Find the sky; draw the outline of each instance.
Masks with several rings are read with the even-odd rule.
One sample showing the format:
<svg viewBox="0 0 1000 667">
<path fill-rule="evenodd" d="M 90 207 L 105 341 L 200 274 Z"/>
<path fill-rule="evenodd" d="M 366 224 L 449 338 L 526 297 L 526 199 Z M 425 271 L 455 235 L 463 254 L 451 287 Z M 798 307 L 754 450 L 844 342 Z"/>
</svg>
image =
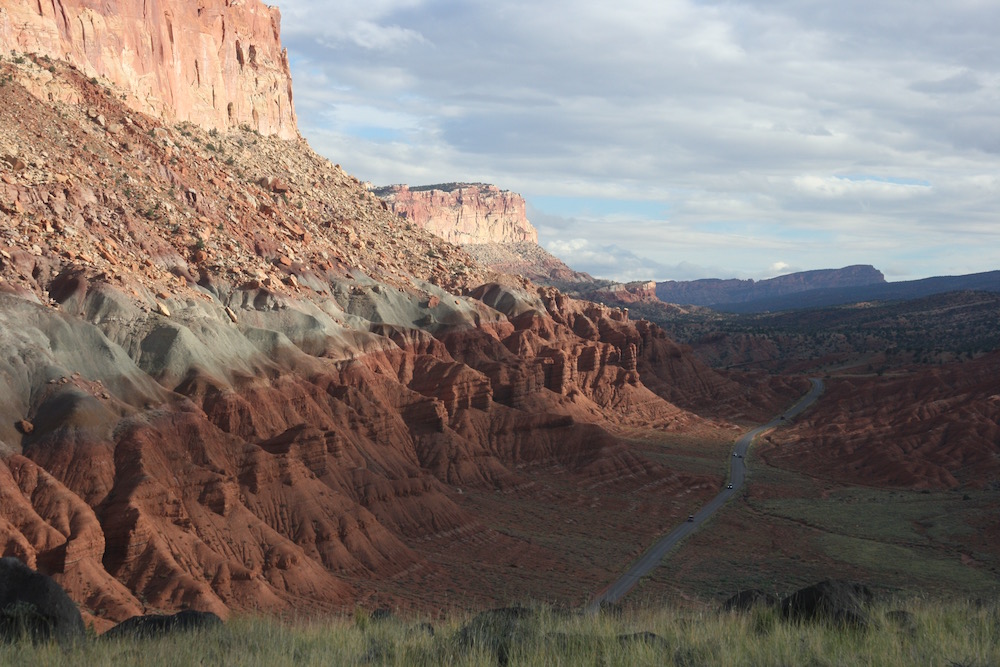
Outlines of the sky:
<svg viewBox="0 0 1000 667">
<path fill-rule="evenodd" d="M 614 280 L 686 280 L 710 277 L 759 279 L 796 271 L 872 263 L 892 281 L 1000 270 L 1000 0 L 614 0 L 277 0 L 282 13 L 282 39 L 289 52 L 300 132 L 318 152 L 374 185 L 485 182 L 523 194 L 542 246 L 576 269 Z"/>
</svg>

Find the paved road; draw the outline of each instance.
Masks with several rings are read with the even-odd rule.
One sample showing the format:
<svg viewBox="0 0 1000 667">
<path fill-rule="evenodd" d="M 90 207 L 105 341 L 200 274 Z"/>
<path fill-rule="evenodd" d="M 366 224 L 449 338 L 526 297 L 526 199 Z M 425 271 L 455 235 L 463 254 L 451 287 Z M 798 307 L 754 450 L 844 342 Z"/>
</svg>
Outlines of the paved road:
<svg viewBox="0 0 1000 667">
<path fill-rule="evenodd" d="M 754 439 L 759 435 L 792 419 L 814 403 L 823 391 L 823 382 L 819 379 L 811 379 L 812 386 L 809 392 L 790 408 L 767 423 L 746 433 L 736 441 L 731 459 L 729 482 L 733 488 L 723 488 L 717 496 L 695 513 L 693 521 L 686 521 L 658 541 L 640 557 L 624 575 L 605 589 L 588 605 L 587 610 L 592 612 L 597 610 L 602 602 L 618 602 L 637 584 L 640 579 L 659 565 L 665 555 L 684 538 L 693 532 L 733 496 L 738 493 L 745 482 L 746 474 L 745 456 Z"/>
</svg>

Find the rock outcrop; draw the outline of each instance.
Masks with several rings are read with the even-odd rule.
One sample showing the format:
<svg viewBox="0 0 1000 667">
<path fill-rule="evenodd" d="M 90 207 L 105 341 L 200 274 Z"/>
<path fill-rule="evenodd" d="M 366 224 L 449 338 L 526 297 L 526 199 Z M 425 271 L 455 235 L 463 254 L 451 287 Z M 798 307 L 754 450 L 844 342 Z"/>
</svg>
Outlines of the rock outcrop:
<svg viewBox="0 0 1000 667">
<path fill-rule="evenodd" d="M 516 243 L 527 242 L 538 244 L 537 231 L 527 219 L 525 201 L 520 195 L 485 184 L 451 183 L 423 186 L 397 185 L 374 189 L 374 193 L 385 201 L 393 213 L 456 245 L 490 243 Z"/>
<path fill-rule="evenodd" d="M 781 607 L 783 617 L 790 620 L 802 622 L 829 622 L 843 627 L 864 628 L 870 624 L 868 612 L 875 598 L 873 592 L 864 584 L 838 580 L 825 580 L 797 591 L 782 600 Z"/>
<path fill-rule="evenodd" d="M 629 304 L 643 302 L 657 302 L 656 289 L 657 285 L 656 281 L 642 281 L 623 284 L 618 283 L 605 286 L 591 292 L 587 295 L 596 300 L 606 300 L 617 303 Z"/>
<path fill-rule="evenodd" d="M 263 134 L 289 138 L 298 137 L 287 54 L 280 44 L 280 12 L 258 1 L 202 0 L 195 2 L 184 0 L 109 0 L 99 3 L 83 0 L 6 0 L 0 8 L 0 44 L 5 55 L 13 51 L 69 62 L 88 77 L 96 77 L 111 85 L 131 109 L 155 116 L 167 122 L 189 121 L 205 128 L 232 128 L 244 125 Z M 36 82 L 40 93 L 75 101 L 73 91 L 60 86 L 51 76 L 43 76 Z"/>
<path fill-rule="evenodd" d="M 67 648 L 85 638 L 84 624 L 77 606 L 57 583 L 46 575 L 33 571 L 17 558 L 3 557 L 0 561 L 0 642 L 14 642 L 26 640 L 40 643 L 55 640 Z"/>
</svg>

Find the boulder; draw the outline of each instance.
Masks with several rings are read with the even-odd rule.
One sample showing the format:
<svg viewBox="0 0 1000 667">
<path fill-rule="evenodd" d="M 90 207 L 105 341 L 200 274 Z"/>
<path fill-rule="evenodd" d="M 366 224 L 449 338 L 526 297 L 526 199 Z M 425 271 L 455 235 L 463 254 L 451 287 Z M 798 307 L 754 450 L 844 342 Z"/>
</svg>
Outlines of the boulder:
<svg viewBox="0 0 1000 667">
<path fill-rule="evenodd" d="M 106 632 L 102 637 L 108 639 L 137 638 L 153 638 L 177 632 L 196 630 L 213 629 L 221 626 L 223 622 L 219 616 L 211 612 L 205 612 L 190 610 L 185 610 L 172 615 L 150 615 L 136 616 L 123 621 Z"/>
<path fill-rule="evenodd" d="M 22 159 L 14 155 L 7 155 L 2 158 L 2 161 L 8 165 L 12 171 L 17 172 L 25 170 L 27 167 L 27 163 Z"/>
<path fill-rule="evenodd" d="M 34 571 L 15 557 L 0 558 L 0 641 L 11 642 L 26 639 L 36 642 L 55 640 L 65 647 L 84 638 L 85 629 L 81 615 L 76 605 L 57 582 L 45 575 Z"/>
<path fill-rule="evenodd" d="M 781 601 L 782 614 L 786 619 L 801 621 L 827 621 L 846 626 L 866 627 L 869 623 L 867 611 L 875 596 L 867 586 L 857 583 L 834 580 L 827 580 L 799 590 Z"/>
</svg>

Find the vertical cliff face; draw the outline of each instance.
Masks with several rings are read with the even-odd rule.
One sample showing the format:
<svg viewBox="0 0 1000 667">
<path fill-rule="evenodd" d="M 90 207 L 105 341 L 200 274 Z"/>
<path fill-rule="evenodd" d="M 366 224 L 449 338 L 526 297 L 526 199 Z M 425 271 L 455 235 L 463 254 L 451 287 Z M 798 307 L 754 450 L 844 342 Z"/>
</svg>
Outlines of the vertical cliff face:
<svg viewBox="0 0 1000 667">
<path fill-rule="evenodd" d="M 480 184 L 452 183 L 429 186 L 411 187 L 402 184 L 376 189 L 375 194 L 384 200 L 391 211 L 446 240 L 459 245 L 468 244 L 538 242 L 537 231 L 527 219 L 524 199 L 516 193 L 501 190 L 494 185 Z"/>
<path fill-rule="evenodd" d="M 254 0 L 7 0 L 0 7 L 0 48 L 66 60 L 89 76 L 102 77 L 121 89 L 130 108 L 171 121 L 189 121 L 206 128 L 225 128 L 248 125 L 262 134 L 291 138 L 298 137 L 287 55 L 280 44 L 280 12 Z"/>
</svg>

